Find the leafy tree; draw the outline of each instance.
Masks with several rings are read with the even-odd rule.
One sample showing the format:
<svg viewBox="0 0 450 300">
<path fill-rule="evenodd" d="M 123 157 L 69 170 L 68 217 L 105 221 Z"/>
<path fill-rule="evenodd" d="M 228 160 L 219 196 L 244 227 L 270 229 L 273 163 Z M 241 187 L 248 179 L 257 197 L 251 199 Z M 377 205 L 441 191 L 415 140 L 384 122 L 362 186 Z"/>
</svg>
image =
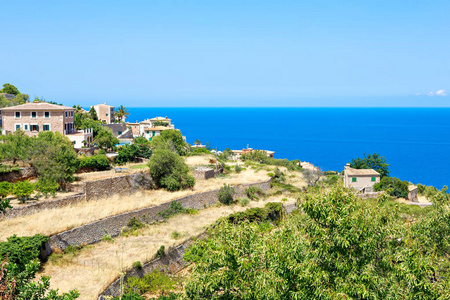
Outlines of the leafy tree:
<svg viewBox="0 0 450 300">
<path fill-rule="evenodd" d="M 352 159 L 350 163 L 350 167 L 357 169 L 372 169 L 380 173 L 381 177 L 382 178 L 388 176 L 389 176 L 389 164 L 386 163 L 386 158 L 376 153 L 372 154 L 364 154 L 364 157 L 362 158 L 359 157 L 355 159 Z"/>
<path fill-rule="evenodd" d="M 12 191 L 13 196 L 14 195 L 23 203 L 30 198 L 31 194 L 33 194 L 35 187 L 35 185 L 27 180 L 23 181 L 20 181 L 14 184 Z"/>
<path fill-rule="evenodd" d="M 156 149 L 153 154 L 148 164 L 152 176 L 157 186 L 165 188 L 170 191 L 174 191 L 187 188 L 192 188 L 195 184 L 195 180 L 189 173 L 189 168 L 180 156 L 167 149 Z"/>
<path fill-rule="evenodd" d="M 234 188 L 229 184 L 225 184 L 219 189 L 218 194 L 218 198 L 220 202 L 226 205 L 229 205 L 233 203 L 234 202 L 234 198 L 233 198 L 236 194 L 236 192 Z"/>
<path fill-rule="evenodd" d="M 40 192 L 47 198 L 49 193 L 50 195 L 55 196 L 60 186 L 57 182 L 51 179 L 44 177 L 40 177 L 36 185 L 36 190 Z"/>
<path fill-rule="evenodd" d="M 448 278 L 444 276 L 446 269 L 433 257 L 433 253 L 426 253 L 419 251 L 421 246 L 410 236 L 411 227 L 405 225 L 398 214 L 398 210 L 385 204 L 386 198 L 382 197 L 375 201 L 361 201 L 355 194 L 341 187 L 337 187 L 329 191 L 306 194 L 299 205 L 303 214 L 295 214 L 287 217 L 276 227 L 263 223 L 259 224 L 246 222 L 235 225 L 224 221 L 211 228 L 207 239 L 198 241 L 190 247 L 184 257 L 193 264 L 192 273 L 185 285 L 187 299 L 429 299 L 446 298 L 448 294 Z"/>
<path fill-rule="evenodd" d="M 80 169 L 84 168 L 97 171 L 101 171 L 110 169 L 110 164 L 108 159 L 105 155 L 99 154 L 88 157 L 83 157 L 80 159 L 80 163 L 79 167 Z"/>
<path fill-rule="evenodd" d="M 183 138 L 182 133 L 178 130 L 163 130 L 159 136 L 153 137 L 151 143 L 154 148 L 159 148 L 170 149 L 172 146 L 176 152 L 180 155 L 186 155 L 187 151 L 187 145 Z"/>
<path fill-rule="evenodd" d="M 152 143 L 144 137 L 143 136 L 139 136 L 135 138 L 134 137 L 133 142 L 134 144 L 138 145 L 142 144 L 149 145 Z"/>
<path fill-rule="evenodd" d="M 205 144 L 205 148 L 210 151 L 212 150 L 211 146 L 209 142 L 206 142 Z"/>
<path fill-rule="evenodd" d="M 98 117 L 95 109 L 93 108 L 95 107 L 91 107 L 89 111 L 89 112 L 91 119 L 97 121 L 98 119 Z"/>
<path fill-rule="evenodd" d="M 3 89 L 0 90 L 0 93 L 4 93 L 17 95 L 20 94 L 19 90 L 13 85 L 12 85 L 8 83 L 4 83 L 6 84 L 3 84 Z"/>
<path fill-rule="evenodd" d="M 119 148 L 118 155 L 115 159 L 115 161 L 119 164 L 123 164 L 134 160 L 135 157 L 138 157 L 139 153 L 139 146 L 133 144 L 131 145 L 125 145 Z"/>
<path fill-rule="evenodd" d="M 201 141 L 198 139 L 196 139 L 194 143 L 196 145 L 201 145 Z"/>
<path fill-rule="evenodd" d="M 409 191 L 408 186 L 408 182 L 404 181 L 399 180 L 401 179 L 390 177 L 383 177 L 380 182 L 375 184 L 374 186 L 374 190 L 377 191 L 387 191 L 389 195 L 399 198 L 407 198 Z"/>
<path fill-rule="evenodd" d="M 125 116 L 126 118 L 129 114 L 128 110 L 122 105 L 116 110 L 115 115 L 119 120 L 120 121 L 122 121 Z"/>
<path fill-rule="evenodd" d="M 3 143 L 0 143 L 0 156 L 7 160 L 12 160 L 14 165 L 18 159 L 24 164 L 24 162 L 30 159 L 30 151 L 32 140 L 33 139 L 28 136 L 21 130 L 18 130 L 13 133 L 5 136 L 1 136 L 0 139 Z"/>
<path fill-rule="evenodd" d="M 72 144 L 68 138 L 58 132 L 46 131 L 48 132 L 40 132 L 38 136 L 33 142 L 32 165 L 36 170 L 39 176 L 46 180 L 53 181 L 63 186 L 64 186 L 66 182 L 72 182 L 74 179 L 73 175 L 78 168 L 79 162 L 77 155 L 73 148 Z"/>
<path fill-rule="evenodd" d="M 94 136 L 94 140 L 101 149 L 105 149 L 105 150 L 114 148 L 116 146 L 115 145 L 119 144 L 119 140 L 113 135 L 112 130 L 106 127 L 101 127 L 96 136 Z"/>
<path fill-rule="evenodd" d="M 12 184 L 6 181 L 1 181 L 0 184 L 0 199 L 4 199 L 6 197 L 10 194 L 12 188 Z"/>
<path fill-rule="evenodd" d="M 95 138 L 104 127 L 105 129 L 105 127 L 101 125 L 101 122 L 87 117 L 83 117 L 81 121 L 81 129 L 87 129 L 92 128 L 93 132 L 93 137 Z"/>
</svg>

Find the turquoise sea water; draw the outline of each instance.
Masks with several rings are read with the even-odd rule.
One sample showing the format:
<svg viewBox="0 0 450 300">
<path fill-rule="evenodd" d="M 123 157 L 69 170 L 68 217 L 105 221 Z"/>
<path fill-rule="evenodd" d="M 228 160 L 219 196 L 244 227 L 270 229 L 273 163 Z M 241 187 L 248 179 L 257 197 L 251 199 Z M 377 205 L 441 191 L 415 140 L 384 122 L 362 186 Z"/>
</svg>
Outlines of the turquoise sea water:
<svg viewBox="0 0 450 300">
<path fill-rule="evenodd" d="M 390 165 L 391 175 L 408 181 L 441 187 L 450 183 L 450 108 L 129 108 L 130 114 L 126 121 L 138 121 L 157 116 L 168 116 L 191 144 L 198 138 L 202 143 L 209 142 L 213 148 L 221 150 L 225 148 L 240 149 L 248 147 L 275 151 L 275 158 L 299 159 L 310 162 L 326 170 L 343 170 L 345 164 L 353 158 L 375 152 L 385 156 Z"/>
</svg>

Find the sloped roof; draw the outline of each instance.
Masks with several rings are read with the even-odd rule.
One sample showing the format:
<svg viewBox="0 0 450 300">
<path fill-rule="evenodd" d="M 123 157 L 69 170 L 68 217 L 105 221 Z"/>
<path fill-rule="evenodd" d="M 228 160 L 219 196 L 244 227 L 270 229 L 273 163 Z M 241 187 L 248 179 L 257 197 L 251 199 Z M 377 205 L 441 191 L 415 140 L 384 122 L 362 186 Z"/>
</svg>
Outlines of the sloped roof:
<svg viewBox="0 0 450 300">
<path fill-rule="evenodd" d="M 43 110 L 48 111 L 48 110 L 55 111 L 74 110 L 74 108 L 69 107 L 60 105 L 52 104 L 44 102 L 38 102 L 36 103 L 27 103 L 15 106 L 7 107 L 2 109 L 2 110 L 7 111 L 30 110 L 41 111 Z"/>
<path fill-rule="evenodd" d="M 155 126 L 157 127 L 153 127 L 145 128 L 146 131 L 161 131 L 165 130 L 174 129 L 169 127 L 163 126 Z"/>
<path fill-rule="evenodd" d="M 359 169 L 347 168 L 346 167 L 345 172 L 347 175 L 356 176 L 380 176 L 380 174 L 376 171 L 372 169 Z"/>
<path fill-rule="evenodd" d="M 169 121 L 172 120 L 164 117 L 156 117 L 149 120 L 152 121 Z"/>
</svg>

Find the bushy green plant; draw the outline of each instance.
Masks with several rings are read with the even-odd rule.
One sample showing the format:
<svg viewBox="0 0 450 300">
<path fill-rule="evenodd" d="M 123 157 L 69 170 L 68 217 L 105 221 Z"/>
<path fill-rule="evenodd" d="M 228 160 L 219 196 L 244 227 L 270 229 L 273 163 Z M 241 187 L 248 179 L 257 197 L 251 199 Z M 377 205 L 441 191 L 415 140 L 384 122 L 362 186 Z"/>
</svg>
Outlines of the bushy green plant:
<svg viewBox="0 0 450 300">
<path fill-rule="evenodd" d="M 248 205 L 250 201 L 250 199 L 246 197 L 243 197 L 238 200 L 239 204 L 239 205 L 243 207 Z"/>
<path fill-rule="evenodd" d="M 194 148 L 191 153 L 191 155 L 198 155 L 207 154 L 211 154 L 211 152 L 205 148 Z"/>
<path fill-rule="evenodd" d="M 48 237 L 38 234 L 31 237 L 19 237 L 15 235 L 8 238 L 6 242 L 0 242 L 0 257 L 4 258 L 7 257 L 10 263 L 14 263 L 20 271 L 24 270 L 27 263 L 32 260 L 39 258 L 41 251 L 48 239 Z"/>
<path fill-rule="evenodd" d="M 83 157 L 80 159 L 80 163 L 79 168 L 82 169 L 87 169 L 95 171 L 102 171 L 110 169 L 110 164 L 108 159 L 105 155 L 99 154 L 88 157 Z"/>
<path fill-rule="evenodd" d="M 197 210 L 193 209 L 184 208 L 181 204 L 180 202 L 175 200 L 175 201 L 170 202 L 169 208 L 161 211 L 157 215 L 166 219 L 174 215 L 179 214 L 185 213 L 186 214 L 193 214 L 197 213 Z"/>
<path fill-rule="evenodd" d="M 174 239 L 179 239 L 181 235 L 179 232 L 175 231 L 174 230 L 171 234 L 171 237 Z"/>
<path fill-rule="evenodd" d="M 151 174 L 157 186 L 165 188 L 170 191 L 176 191 L 181 189 L 192 188 L 195 184 L 195 179 L 189 173 L 189 168 L 181 157 L 172 151 L 165 149 L 156 149 L 148 164 Z"/>
<path fill-rule="evenodd" d="M 143 267 L 141 262 L 140 261 L 136 261 L 132 264 L 133 268 L 136 268 L 138 270 L 142 270 Z"/>
<path fill-rule="evenodd" d="M 151 293 L 160 292 L 165 293 L 173 290 L 177 287 L 178 282 L 169 276 L 164 274 L 160 270 L 156 270 L 148 274 L 144 274 L 143 278 L 133 277 L 128 278 L 126 283 L 125 292 L 130 293 L 135 293 L 141 295 L 147 293 Z"/>
<path fill-rule="evenodd" d="M 40 177 L 36 185 L 36 190 L 40 192 L 47 198 L 49 193 L 50 194 L 53 196 L 55 196 L 59 188 L 60 187 L 58 183 L 57 184 L 54 180 L 44 177 Z"/>
<path fill-rule="evenodd" d="M 226 205 L 229 205 L 233 203 L 234 201 L 233 197 L 236 195 L 236 192 L 234 188 L 229 184 L 224 184 L 223 187 L 220 188 L 218 192 L 218 198 L 220 202 Z"/>
<path fill-rule="evenodd" d="M 157 251 L 155 257 L 157 258 L 161 258 L 165 256 L 165 246 L 163 245 L 161 245 L 159 249 Z"/>
<path fill-rule="evenodd" d="M 33 194 L 35 187 L 35 185 L 27 180 L 23 181 L 20 181 L 14 184 L 12 191 L 12 194 L 18 198 L 20 202 L 24 203 L 30 198 L 31 194 Z"/>
<path fill-rule="evenodd" d="M 145 223 L 143 222 L 139 219 L 135 217 L 133 217 L 128 221 L 127 226 L 132 230 L 136 230 L 145 227 Z"/>
<path fill-rule="evenodd" d="M 251 186 L 245 189 L 245 194 L 252 200 L 259 200 L 259 197 L 267 195 L 266 194 L 266 192 L 259 187 L 257 186 Z"/>
<path fill-rule="evenodd" d="M 240 173 L 242 171 L 242 167 L 240 165 L 236 164 L 234 169 L 236 173 Z"/>
<path fill-rule="evenodd" d="M 2 181 L 1 183 L 0 181 L 0 199 L 3 199 L 7 197 L 11 192 L 13 185 L 10 183 L 6 181 Z"/>
<path fill-rule="evenodd" d="M 404 181 L 401 181 L 400 179 L 392 177 L 383 177 L 380 182 L 375 184 L 374 186 L 374 190 L 377 191 L 387 191 L 388 194 L 395 197 L 400 198 L 407 198 L 409 191 L 408 186 L 408 182 Z"/>
<path fill-rule="evenodd" d="M 97 155 L 106 155 L 107 152 L 103 149 L 99 149 L 97 153 Z"/>
</svg>

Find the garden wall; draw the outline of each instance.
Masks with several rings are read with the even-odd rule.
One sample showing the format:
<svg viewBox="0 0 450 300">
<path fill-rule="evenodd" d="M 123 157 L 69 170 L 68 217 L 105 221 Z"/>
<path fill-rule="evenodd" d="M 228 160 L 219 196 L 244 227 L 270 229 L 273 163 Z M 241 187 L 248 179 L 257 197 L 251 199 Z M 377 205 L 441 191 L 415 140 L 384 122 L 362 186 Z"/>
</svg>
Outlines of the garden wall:
<svg viewBox="0 0 450 300">
<path fill-rule="evenodd" d="M 78 227 L 52 236 L 47 243 L 48 254 L 50 254 L 52 248 L 57 248 L 64 250 L 67 246 L 72 245 L 92 244 L 100 242 L 105 234 L 115 237 L 120 234 L 123 227 L 127 226 L 129 220 L 134 217 L 146 223 L 150 223 L 164 219 L 157 214 L 169 208 L 172 201 L 179 201 L 182 206 L 186 208 L 197 209 L 201 209 L 215 204 L 219 201 L 217 196 L 218 190 L 211 191 L 190 195 L 156 206 L 105 218 L 101 220 Z M 236 193 L 235 198 L 244 197 L 245 189 L 250 186 L 258 186 L 266 191 L 270 189 L 270 180 L 265 182 L 235 186 Z"/>
</svg>

